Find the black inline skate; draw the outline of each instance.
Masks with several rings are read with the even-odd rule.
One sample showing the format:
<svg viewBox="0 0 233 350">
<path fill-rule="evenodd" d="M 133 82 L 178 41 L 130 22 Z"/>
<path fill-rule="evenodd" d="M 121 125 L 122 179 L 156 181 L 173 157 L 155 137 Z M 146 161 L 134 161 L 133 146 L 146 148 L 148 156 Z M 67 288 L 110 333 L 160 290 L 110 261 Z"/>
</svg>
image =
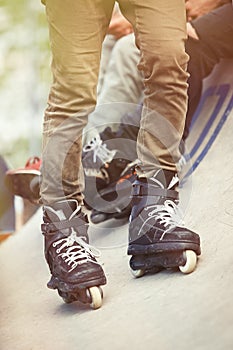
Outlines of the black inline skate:
<svg viewBox="0 0 233 350">
<path fill-rule="evenodd" d="M 93 309 L 101 308 L 103 295 L 100 286 L 106 284 L 106 278 L 102 268 L 96 259 L 100 255 L 98 250 L 89 245 L 88 234 L 87 235 L 88 223 L 87 216 L 82 213 L 80 208 L 77 204 L 76 199 L 58 202 L 51 206 L 44 206 L 43 211 L 43 218 L 44 222 L 41 226 L 45 239 L 45 256 L 51 272 L 51 278 L 47 285 L 51 289 L 57 289 L 59 294 L 63 299 L 67 303 L 78 301 L 91 304 Z"/>
<path fill-rule="evenodd" d="M 117 181 L 129 162 L 129 161 L 124 159 L 120 157 L 120 152 L 114 149 L 109 149 L 106 143 L 103 142 L 99 135 L 97 135 L 87 144 L 83 148 L 83 152 L 82 161 L 85 177 L 85 186 L 84 197 L 85 195 L 84 203 L 87 208 L 91 210 L 96 207 L 96 198 L 101 196 L 100 191 L 110 186 Z"/>
<path fill-rule="evenodd" d="M 137 179 L 133 185 L 132 194 L 132 210 L 130 218 L 128 255 L 132 255 L 130 262 L 131 271 L 135 277 L 139 277 L 150 271 L 157 272 L 162 269 L 179 267 L 182 273 L 190 273 L 195 269 L 197 261 L 197 255 L 201 255 L 200 244 L 200 240 L 199 235 L 184 227 L 183 228 L 181 215 L 178 205 L 178 193 L 175 189 L 178 183 L 178 178 L 173 172 L 160 170 L 150 179 L 143 178 Z"/>
<path fill-rule="evenodd" d="M 130 198 L 132 187 L 132 183 L 136 180 L 135 163 L 130 163 L 123 171 L 117 180 L 111 183 L 107 186 L 99 191 L 99 193 L 94 197 L 92 202 L 93 208 L 91 212 L 90 219 L 95 224 L 108 220 L 113 219 L 119 219 L 128 218 L 131 212 L 131 198 Z"/>
</svg>

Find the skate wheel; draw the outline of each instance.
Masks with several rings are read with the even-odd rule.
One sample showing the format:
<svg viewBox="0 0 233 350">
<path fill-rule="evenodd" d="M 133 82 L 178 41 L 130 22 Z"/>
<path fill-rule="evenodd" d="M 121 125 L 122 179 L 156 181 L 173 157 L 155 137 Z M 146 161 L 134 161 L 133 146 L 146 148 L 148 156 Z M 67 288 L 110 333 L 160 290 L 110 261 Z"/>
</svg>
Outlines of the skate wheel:
<svg viewBox="0 0 233 350">
<path fill-rule="evenodd" d="M 62 300 L 63 298 L 64 303 L 68 304 L 72 303 L 71 299 L 63 297 Z"/>
<path fill-rule="evenodd" d="M 91 302 L 90 306 L 94 309 L 97 309 L 101 307 L 102 305 L 103 293 L 101 288 L 99 287 L 92 287 L 88 289 L 91 297 Z"/>
<path fill-rule="evenodd" d="M 64 292 L 63 292 L 59 290 L 58 289 L 58 293 L 60 297 L 61 297 L 66 304 L 69 304 L 73 302 L 74 301 L 76 300 L 73 298 L 72 298 L 71 294 Z"/>
<path fill-rule="evenodd" d="M 135 270 L 131 269 L 131 271 L 132 275 L 136 278 L 140 278 L 141 277 L 145 274 L 145 270 L 141 269 Z"/>
<path fill-rule="evenodd" d="M 195 252 L 191 250 L 187 250 L 185 251 L 186 257 L 186 262 L 184 266 L 179 266 L 180 271 L 185 274 L 188 274 L 194 271 L 195 268 L 197 263 L 197 256 Z"/>
<path fill-rule="evenodd" d="M 95 213 L 95 214 L 90 216 L 91 222 L 95 224 L 97 224 L 105 221 L 106 219 L 106 215 L 103 213 Z"/>
</svg>

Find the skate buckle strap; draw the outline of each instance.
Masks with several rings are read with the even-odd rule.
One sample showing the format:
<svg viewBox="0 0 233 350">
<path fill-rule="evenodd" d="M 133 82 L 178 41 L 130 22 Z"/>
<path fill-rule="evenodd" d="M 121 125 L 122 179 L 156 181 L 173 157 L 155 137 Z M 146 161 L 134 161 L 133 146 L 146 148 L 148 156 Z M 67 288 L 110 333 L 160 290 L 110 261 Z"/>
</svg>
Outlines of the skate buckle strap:
<svg viewBox="0 0 233 350">
<path fill-rule="evenodd" d="M 50 223 L 43 223 L 41 226 L 42 233 L 45 235 L 51 235 L 58 231 L 63 231 L 61 230 L 69 229 L 77 227 L 78 228 L 78 232 L 81 233 L 81 231 L 84 231 L 86 226 L 89 224 L 79 217 L 75 217 L 70 220 L 64 220 L 56 222 Z"/>
<path fill-rule="evenodd" d="M 133 197 L 137 197 L 142 196 L 142 197 L 147 196 L 155 196 L 168 198 L 173 199 L 178 199 L 178 192 L 174 190 L 166 189 L 165 189 L 151 185 L 143 184 L 134 184 L 133 187 L 131 196 Z"/>
</svg>

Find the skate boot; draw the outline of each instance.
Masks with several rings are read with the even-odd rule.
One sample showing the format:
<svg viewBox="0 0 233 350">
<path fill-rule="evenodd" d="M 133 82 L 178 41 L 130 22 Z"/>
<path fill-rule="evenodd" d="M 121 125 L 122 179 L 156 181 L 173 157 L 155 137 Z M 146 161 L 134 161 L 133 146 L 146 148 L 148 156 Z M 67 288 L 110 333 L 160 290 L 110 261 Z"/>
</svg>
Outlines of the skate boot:
<svg viewBox="0 0 233 350">
<path fill-rule="evenodd" d="M 51 278 L 47 285 L 51 289 L 57 289 L 59 294 L 63 299 L 67 303 L 78 301 L 91 304 L 91 307 L 95 309 L 101 307 L 103 294 L 100 286 L 106 284 L 106 278 L 102 268 L 96 259 L 100 255 L 98 250 L 89 245 L 87 230 L 88 226 L 87 216 L 82 213 L 80 208 L 77 204 L 77 200 L 68 200 L 55 203 L 53 206 L 44 206 L 43 218 L 44 222 L 41 227 L 45 238 L 45 256 L 51 272 Z"/>
<path fill-rule="evenodd" d="M 6 185 L 14 195 L 20 196 L 25 199 L 26 199 L 35 204 L 39 203 L 40 180 L 41 174 L 40 169 L 42 163 L 40 157 L 30 157 L 26 163 L 25 167 L 9 170 L 6 172 L 6 176 L 5 181 L 6 181 Z"/>
<path fill-rule="evenodd" d="M 93 208 L 90 217 L 91 221 L 96 224 L 107 220 L 114 219 L 119 219 L 128 218 L 131 212 L 131 201 L 130 197 L 132 188 L 132 184 L 136 179 L 136 174 L 135 169 L 136 161 L 135 163 L 131 163 L 124 169 L 122 173 L 117 180 L 107 186 L 99 191 L 98 195 L 93 198 Z"/>
<path fill-rule="evenodd" d="M 181 214 L 178 205 L 178 193 L 175 189 L 178 182 L 178 178 L 173 172 L 158 170 L 154 177 L 149 179 L 143 178 L 137 179 L 133 185 L 132 196 L 132 209 L 129 228 L 129 238 L 128 255 L 132 255 L 130 262 L 131 271 L 135 277 L 139 277 L 150 271 L 157 272 L 164 268 L 173 268 L 178 267 L 184 273 L 190 273 L 195 269 L 197 261 L 197 255 L 201 255 L 200 244 L 200 240 L 199 235 L 184 227 L 183 227 Z"/>
<path fill-rule="evenodd" d="M 84 170 L 85 178 L 85 193 L 84 191 L 85 198 L 84 202 L 86 207 L 89 209 L 95 208 L 95 198 L 102 195 L 100 195 L 100 191 L 110 185 L 117 181 L 126 167 L 128 165 L 129 161 L 122 158 L 119 151 L 112 149 L 113 150 L 108 149 L 107 144 L 102 141 L 99 135 L 94 138 L 87 144 L 83 148 L 82 162 Z"/>
</svg>

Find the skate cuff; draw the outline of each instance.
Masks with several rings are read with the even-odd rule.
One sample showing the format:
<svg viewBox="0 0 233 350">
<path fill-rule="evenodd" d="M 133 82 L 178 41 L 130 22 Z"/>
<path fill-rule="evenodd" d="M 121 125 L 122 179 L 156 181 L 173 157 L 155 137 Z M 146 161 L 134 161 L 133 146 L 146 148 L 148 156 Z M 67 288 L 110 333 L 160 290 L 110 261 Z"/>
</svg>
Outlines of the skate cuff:
<svg viewBox="0 0 233 350">
<path fill-rule="evenodd" d="M 132 192 L 131 196 L 133 197 L 155 196 L 168 198 L 173 199 L 178 199 L 178 195 L 179 195 L 177 191 L 173 190 L 159 188 L 152 186 L 134 185 L 133 186 Z"/>
<path fill-rule="evenodd" d="M 55 232 L 64 230 L 72 228 L 74 228 L 80 235 L 84 229 L 86 232 L 86 226 L 88 225 L 86 222 L 79 218 L 74 218 L 71 220 L 66 220 L 50 223 L 43 223 L 41 226 L 42 234 L 47 235 L 54 234 Z"/>
</svg>

